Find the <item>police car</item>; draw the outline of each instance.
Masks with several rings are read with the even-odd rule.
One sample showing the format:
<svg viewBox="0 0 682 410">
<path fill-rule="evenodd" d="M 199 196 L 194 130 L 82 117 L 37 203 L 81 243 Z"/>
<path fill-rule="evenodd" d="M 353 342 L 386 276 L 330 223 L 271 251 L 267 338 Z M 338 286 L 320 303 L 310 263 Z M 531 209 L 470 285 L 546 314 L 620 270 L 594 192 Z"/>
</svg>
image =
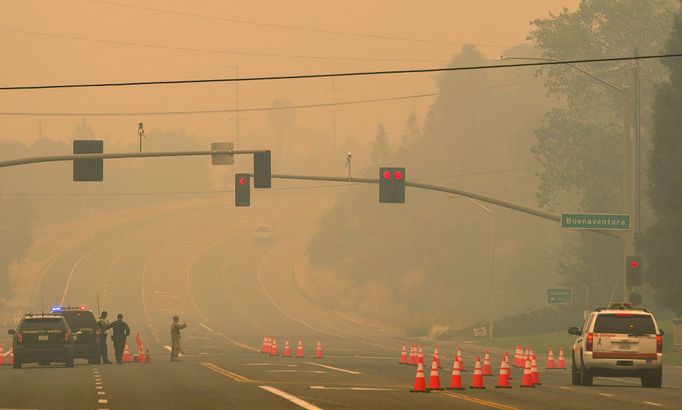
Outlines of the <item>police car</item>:
<svg viewBox="0 0 682 410">
<path fill-rule="evenodd" d="M 48 365 L 54 362 L 65 363 L 66 367 L 74 367 L 73 334 L 67 322 L 62 316 L 43 313 L 29 313 L 24 316 L 15 329 L 9 329 L 7 333 L 13 336 L 12 347 L 14 354 L 14 368 L 21 368 L 24 363 L 37 363 L 41 365 Z"/>
<path fill-rule="evenodd" d="M 572 384 L 590 386 L 593 382 L 593 376 L 639 377 L 643 387 L 662 387 L 662 342 L 663 330 L 659 328 L 653 314 L 645 309 L 634 308 L 628 303 L 613 303 L 607 308 L 599 308 L 589 314 L 581 328 L 571 327 L 567 332 L 577 336 L 572 353 Z"/>
<path fill-rule="evenodd" d="M 56 306 L 51 308 L 51 313 L 63 316 L 66 320 L 73 334 L 74 346 L 74 358 L 80 358 L 87 359 L 89 364 L 100 364 L 101 333 L 94 315 L 86 306 L 71 307 Z"/>
</svg>

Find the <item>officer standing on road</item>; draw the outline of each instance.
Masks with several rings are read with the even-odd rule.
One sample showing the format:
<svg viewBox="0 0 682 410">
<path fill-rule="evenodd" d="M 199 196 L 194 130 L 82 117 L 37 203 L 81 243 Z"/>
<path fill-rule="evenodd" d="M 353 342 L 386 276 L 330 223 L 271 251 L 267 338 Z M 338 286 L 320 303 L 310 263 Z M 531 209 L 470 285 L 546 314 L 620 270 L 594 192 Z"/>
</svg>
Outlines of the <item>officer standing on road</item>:
<svg viewBox="0 0 682 410">
<path fill-rule="evenodd" d="M 170 329 L 171 337 L 171 361 L 181 361 L 178 357 L 181 350 L 180 340 L 181 336 L 180 330 L 186 328 L 187 326 L 186 322 L 179 324 L 179 318 L 177 315 L 173 317 L 173 322 Z"/>
<path fill-rule="evenodd" d="M 97 323 L 100 330 L 101 336 L 100 358 L 101 363 L 106 364 L 111 364 L 112 362 L 108 359 L 107 336 L 106 330 L 109 328 L 109 322 L 107 319 L 108 311 L 101 311 L 100 318 Z"/>
<path fill-rule="evenodd" d="M 130 329 L 128 325 L 123 321 L 123 315 L 119 313 L 117 316 L 117 320 L 108 325 L 107 329 L 109 328 L 113 328 L 112 340 L 114 345 L 115 351 L 115 355 L 117 364 L 121 364 L 125 345 L 126 338 L 130 335 Z"/>
</svg>

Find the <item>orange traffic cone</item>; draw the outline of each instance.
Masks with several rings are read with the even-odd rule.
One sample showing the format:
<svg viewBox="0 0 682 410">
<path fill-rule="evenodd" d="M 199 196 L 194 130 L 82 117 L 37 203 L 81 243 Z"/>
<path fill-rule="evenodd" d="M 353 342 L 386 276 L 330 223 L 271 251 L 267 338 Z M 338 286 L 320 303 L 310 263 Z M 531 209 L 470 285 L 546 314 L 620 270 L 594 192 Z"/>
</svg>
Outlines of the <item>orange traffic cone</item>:
<svg viewBox="0 0 682 410">
<path fill-rule="evenodd" d="M 13 349 L 11 349 L 9 353 L 9 365 L 13 365 L 14 363 L 14 356 Z"/>
<path fill-rule="evenodd" d="M 146 361 L 146 359 L 144 347 L 141 341 L 138 347 L 138 362 L 141 363 L 145 363 Z"/>
<path fill-rule="evenodd" d="M 417 359 L 417 352 L 416 345 L 414 344 L 412 344 L 410 350 L 410 354 L 408 360 L 408 364 L 412 365 L 416 365 L 418 360 Z"/>
<path fill-rule="evenodd" d="M 299 338 L 298 345 L 296 355 L 295 357 L 301 358 L 305 357 L 302 344 L 302 342 Z"/>
<path fill-rule="evenodd" d="M 484 376 L 492 376 L 492 374 L 490 362 L 490 358 L 489 351 L 486 350 L 483 363 L 482 374 Z"/>
<path fill-rule="evenodd" d="M 399 364 L 408 364 L 408 359 L 405 345 L 403 345 L 402 348 L 401 355 L 400 359 Z"/>
<path fill-rule="evenodd" d="M 270 344 L 269 337 L 264 335 L 261 349 L 261 353 L 268 354 L 269 354 L 270 350 Z"/>
<path fill-rule="evenodd" d="M 463 361 L 463 356 L 461 347 L 459 347 L 458 350 L 457 355 L 457 359 L 459 362 L 460 371 L 462 372 L 466 372 L 467 371 L 464 366 Z"/>
<path fill-rule="evenodd" d="M 422 363 L 418 363 L 417 371 L 416 376 L 415 382 L 414 389 L 410 390 L 410 392 L 424 392 L 428 393 L 429 392 L 426 388 L 425 381 L 423 365 Z"/>
<path fill-rule="evenodd" d="M 422 363 L 423 365 L 423 351 L 421 346 L 418 347 L 417 359 L 417 363 Z"/>
<path fill-rule="evenodd" d="M 520 387 L 525 388 L 534 388 L 535 386 L 533 382 L 531 371 L 531 364 L 530 357 L 527 357 L 526 359 L 522 381 Z"/>
<path fill-rule="evenodd" d="M 476 356 L 476 360 L 475 365 L 474 372 L 472 376 L 472 383 L 470 387 L 472 389 L 485 389 L 485 386 L 483 384 L 483 380 L 481 366 L 480 356 Z"/>
<path fill-rule="evenodd" d="M 440 385 L 440 380 L 438 370 L 438 364 L 434 357 L 434 360 L 432 360 L 431 370 L 429 380 L 429 385 L 428 389 L 431 390 L 443 390 Z"/>
<path fill-rule="evenodd" d="M 2 344 L 0 344 L 0 365 L 4 365 L 5 363 L 4 348 Z"/>
<path fill-rule="evenodd" d="M 566 369 L 565 361 L 562 347 L 560 347 L 558 363 L 556 368 L 559 369 Z"/>
<path fill-rule="evenodd" d="M 441 367 L 439 352 L 439 348 L 437 345 L 434 350 L 434 357 L 438 366 L 438 369 L 442 368 Z"/>
<path fill-rule="evenodd" d="M 317 343 L 315 355 L 315 358 L 324 358 L 322 350 L 322 346 L 320 341 L 318 339 Z"/>
<path fill-rule="evenodd" d="M 514 356 L 514 361 L 513 366 L 516 367 L 524 367 L 522 356 L 523 352 L 522 347 L 521 345 L 517 345 Z"/>
<path fill-rule="evenodd" d="M 129 350 L 127 342 L 126 342 L 124 347 L 123 358 L 123 362 L 126 363 L 130 363 L 131 361 L 130 353 Z"/>
<path fill-rule="evenodd" d="M 151 363 L 151 359 L 150 354 L 148 349 L 146 349 L 145 354 L 145 362 L 143 362 L 147 364 Z"/>
<path fill-rule="evenodd" d="M 282 357 L 291 357 L 290 345 L 289 344 L 288 338 L 285 338 L 285 344 L 284 351 L 282 355 Z"/>
<path fill-rule="evenodd" d="M 548 358 L 546 362 L 546 369 L 556 369 L 555 364 L 554 358 L 553 356 L 553 352 L 551 348 L 549 348 L 548 351 Z"/>
<path fill-rule="evenodd" d="M 537 365 L 536 358 L 533 354 L 533 356 L 531 356 L 531 374 L 534 386 L 535 385 L 541 385 L 541 383 L 539 377 L 539 373 L 537 369 Z"/>
<path fill-rule="evenodd" d="M 506 367 L 508 371 L 507 378 L 509 380 L 513 380 L 513 378 L 511 372 L 511 368 L 509 360 L 509 356 L 507 352 L 505 352 L 504 359 L 503 359 L 506 363 Z"/>
<path fill-rule="evenodd" d="M 269 355 L 272 356 L 278 356 L 278 352 L 276 338 L 273 338 L 272 341 L 270 353 Z"/>
<path fill-rule="evenodd" d="M 495 388 L 511 388 L 509 381 L 509 364 L 506 358 L 501 361 L 500 371 L 498 378 L 498 382 Z"/>
<path fill-rule="evenodd" d="M 453 365 L 453 369 L 451 378 L 451 382 L 447 389 L 450 390 L 464 390 L 461 381 L 461 377 L 460 370 L 459 361 L 455 358 Z"/>
</svg>

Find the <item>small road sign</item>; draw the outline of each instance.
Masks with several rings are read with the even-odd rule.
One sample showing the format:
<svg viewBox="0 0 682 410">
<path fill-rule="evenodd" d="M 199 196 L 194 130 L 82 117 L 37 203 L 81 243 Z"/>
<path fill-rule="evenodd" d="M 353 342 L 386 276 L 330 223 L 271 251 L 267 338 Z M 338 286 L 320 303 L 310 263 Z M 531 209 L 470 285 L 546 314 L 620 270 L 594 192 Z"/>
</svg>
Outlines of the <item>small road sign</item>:
<svg viewBox="0 0 682 410">
<path fill-rule="evenodd" d="M 226 154 L 212 154 L 211 158 L 212 160 L 212 165 L 230 165 L 234 164 L 234 155 Z M 215 143 L 211 143 L 211 151 L 232 151 L 234 146 L 233 142 L 219 142 Z"/>
<path fill-rule="evenodd" d="M 547 304 L 572 304 L 572 289 L 568 288 L 548 288 L 547 291 Z"/>
<path fill-rule="evenodd" d="M 589 214 L 563 213 L 561 219 L 561 228 L 580 229 L 593 229 L 616 230 L 630 230 L 630 215 L 622 214 Z"/>
</svg>

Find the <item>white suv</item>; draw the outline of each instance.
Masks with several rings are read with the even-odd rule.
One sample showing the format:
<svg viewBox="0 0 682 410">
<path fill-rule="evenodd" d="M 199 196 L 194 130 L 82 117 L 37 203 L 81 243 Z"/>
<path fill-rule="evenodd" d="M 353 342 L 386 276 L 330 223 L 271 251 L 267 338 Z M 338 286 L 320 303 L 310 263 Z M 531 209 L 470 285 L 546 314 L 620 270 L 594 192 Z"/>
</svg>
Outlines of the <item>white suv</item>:
<svg viewBox="0 0 682 410">
<path fill-rule="evenodd" d="M 597 309 L 588 315 L 581 329 L 574 327 L 570 328 L 567 333 L 577 335 L 572 354 L 572 384 L 577 385 L 592 385 L 594 376 L 640 377 L 643 387 L 662 387 L 662 342 L 663 330 L 659 328 L 652 313 L 644 309 L 633 308 L 627 303 L 615 303 L 606 308 Z"/>
</svg>

